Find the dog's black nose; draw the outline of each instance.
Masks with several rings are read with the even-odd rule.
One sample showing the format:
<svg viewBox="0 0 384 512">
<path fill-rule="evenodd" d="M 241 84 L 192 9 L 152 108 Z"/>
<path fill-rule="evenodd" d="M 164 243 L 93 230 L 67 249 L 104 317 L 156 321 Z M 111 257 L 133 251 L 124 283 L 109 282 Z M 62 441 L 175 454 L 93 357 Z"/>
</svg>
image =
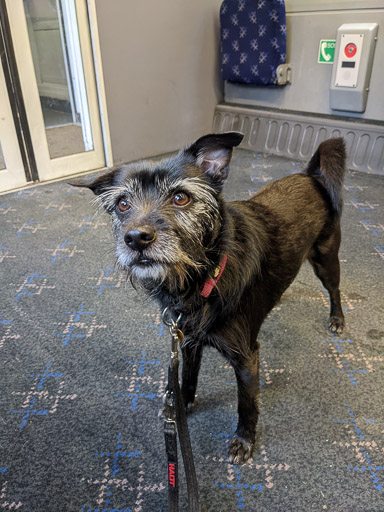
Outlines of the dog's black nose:
<svg viewBox="0 0 384 512">
<path fill-rule="evenodd" d="M 124 240 L 127 246 L 134 250 L 142 251 L 152 243 L 156 240 L 156 233 L 155 229 L 149 226 L 144 226 L 139 229 L 131 230 L 126 233 L 124 237 Z"/>
</svg>

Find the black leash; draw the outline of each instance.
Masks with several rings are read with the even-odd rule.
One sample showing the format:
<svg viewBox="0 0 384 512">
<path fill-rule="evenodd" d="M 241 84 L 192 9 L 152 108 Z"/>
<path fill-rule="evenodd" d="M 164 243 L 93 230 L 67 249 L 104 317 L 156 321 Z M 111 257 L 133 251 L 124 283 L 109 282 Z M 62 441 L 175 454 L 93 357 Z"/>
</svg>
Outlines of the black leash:
<svg viewBox="0 0 384 512">
<path fill-rule="evenodd" d="M 187 421 L 186 413 L 181 394 L 178 378 L 179 359 L 178 358 L 178 344 L 182 342 L 184 338 L 182 331 L 178 328 L 178 324 L 181 318 L 181 313 L 175 321 L 171 312 L 166 308 L 163 312 L 163 323 L 169 327 L 172 340 L 172 344 L 171 359 L 168 371 L 168 383 L 164 397 L 164 431 L 168 468 L 168 512 L 178 512 L 178 498 L 179 494 L 178 477 L 177 436 L 178 435 L 185 471 L 190 512 L 198 512 L 199 508 L 198 499 L 198 487 Z"/>
</svg>

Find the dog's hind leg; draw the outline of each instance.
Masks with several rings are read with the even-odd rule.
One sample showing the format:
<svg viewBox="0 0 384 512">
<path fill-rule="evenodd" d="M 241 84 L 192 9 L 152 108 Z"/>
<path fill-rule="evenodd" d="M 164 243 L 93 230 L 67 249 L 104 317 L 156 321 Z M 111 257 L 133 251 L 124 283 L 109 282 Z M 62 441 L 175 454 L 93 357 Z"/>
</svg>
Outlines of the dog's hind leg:
<svg viewBox="0 0 384 512">
<path fill-rule="evenodd" d="M 183 399 L 187 412 L 190 411 L 194 402 L 197 387 L 198 375 L 201 363 L 203 348 L 202 344 L 192 344 L 186 343 L 182 348 L 183 361 L 182 368 L 182 385 L 181 390 Z"/>
<path fill-rule="evenodd" d="M 315 244 L 308 259 L 312 266 L 317 276 L 321 281 L 323 285 L 329 293 L 330 299 L 330 311 L 329 328 L 333 333 L 340 334 L 343 330 L 345 326 L 344 316 L 341 305 L 339 285 L 340 281 L 340 265 L 338 255 L 341 237 L 340 232 L 340 226 L 338 225 L 330 237 Z"/>
</svg>

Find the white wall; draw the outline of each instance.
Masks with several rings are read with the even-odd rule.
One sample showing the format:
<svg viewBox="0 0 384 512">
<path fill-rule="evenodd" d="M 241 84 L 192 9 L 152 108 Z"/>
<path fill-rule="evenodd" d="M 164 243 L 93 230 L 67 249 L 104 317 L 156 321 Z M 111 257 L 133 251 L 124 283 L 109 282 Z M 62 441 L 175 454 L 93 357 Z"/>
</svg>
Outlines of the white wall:
<svg viewBox="0 0 384 512">
<path fill-rule="evenodd" d="M 96 0 L 96 7 L 114 164 L 133 160 L 178 149 L 211 129 L 215 106 L 222 99 L 222 86 L 219 73 L 219 7 L 222 0 Z"/>
</svg>

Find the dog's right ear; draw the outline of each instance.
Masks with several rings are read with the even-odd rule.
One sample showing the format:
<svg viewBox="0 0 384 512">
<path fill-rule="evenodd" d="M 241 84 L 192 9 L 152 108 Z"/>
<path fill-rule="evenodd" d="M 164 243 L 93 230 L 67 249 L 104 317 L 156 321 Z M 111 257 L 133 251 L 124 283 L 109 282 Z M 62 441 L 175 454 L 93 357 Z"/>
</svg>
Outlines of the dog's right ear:
<svg viewBox="0 0 384 512">
<path fill-rule="evenodd" d="M 113 185 L 116 177 L 117 169 L 112 169 L 112 170 L 104 174 L 96 176 L 86 176 L 78 178 L 73 179 L 67 182 L 71 185 L 77 187 L 83 187 L 88 188 L 93 191 L 95 195 L 99 195 L 105 191 Z"/>
<path fill-rule="evenodd" d="M 184 151 L 189 154 L 195 157 L 196 163 L 201 169 L 204 174 L 215 184 L 221 187 L 228 175 L 229 170 L 228 166 L 232 156 L 233 147 L 238 146 L 242 141 L 244 134 L 237 132 L 224 132 L 226 133 L 204 135 Z"/>
</svg>

